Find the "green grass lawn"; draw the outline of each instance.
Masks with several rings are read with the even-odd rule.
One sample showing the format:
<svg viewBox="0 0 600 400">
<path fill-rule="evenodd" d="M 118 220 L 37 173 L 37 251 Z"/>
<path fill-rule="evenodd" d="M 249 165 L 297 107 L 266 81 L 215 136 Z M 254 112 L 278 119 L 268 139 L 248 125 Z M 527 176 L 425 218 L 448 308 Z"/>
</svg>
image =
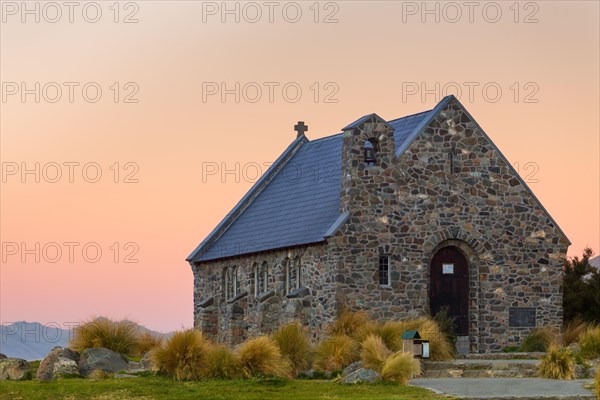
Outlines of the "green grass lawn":
<svg viewBox="0 0 600 400">
<path fill-rule="evenodd" d="M 317 399 L 324 400 L 347 399 L 389 400 L 410 399 L 448 399 L 421 388 L 382 383 L 367 385 L 342 385 L 331 381 L 309 380 L 288 380 L 276 379 L 192 382 L 177 382 L 164 377 L 155 376 L 124 379 L 112 379 L 93 381 L 81 379 L 66 379 L 58 381 L 41 383 L 36 381 L 0 381 L 0 400 L 46 400 L 65 399 L 72 400 L 81 399 L 92 400 L 159 399 L 174 399 L 181 400 L 190 399 L 217 400 L 228 399 L 269 400 L 273 399 L 298 400 Z"/>
</svg>

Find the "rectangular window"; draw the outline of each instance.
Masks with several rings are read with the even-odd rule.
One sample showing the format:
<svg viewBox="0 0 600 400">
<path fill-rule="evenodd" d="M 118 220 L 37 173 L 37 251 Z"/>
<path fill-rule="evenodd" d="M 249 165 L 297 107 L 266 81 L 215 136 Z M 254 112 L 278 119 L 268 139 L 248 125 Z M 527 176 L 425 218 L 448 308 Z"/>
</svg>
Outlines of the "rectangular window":
<svg viewBox="0 0 600 400">
<path fill-rule="evenodd" d="M 385 255 L 386 256 L 380 256 L 379 259 L 379 284 L 382 286 L 389 286 L 390 284 L 390 277 L 389 260 L 389 256 Z"/>
</svg>

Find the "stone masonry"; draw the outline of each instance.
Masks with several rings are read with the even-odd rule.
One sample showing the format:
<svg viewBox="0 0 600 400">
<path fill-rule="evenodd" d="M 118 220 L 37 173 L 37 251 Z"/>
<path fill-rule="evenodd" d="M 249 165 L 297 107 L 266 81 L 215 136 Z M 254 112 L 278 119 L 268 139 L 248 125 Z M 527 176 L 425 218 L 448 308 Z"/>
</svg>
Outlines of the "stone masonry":
<svg viewBox="0 0 600 400">
<path fill-rule="evenodd" d="M 365 310 L 378 320 L 399 319 L 429 314 L 430 260 L 439 249 L 449 246 L 459 249 L 468 261 L 468 342 L 470 352 L 494 352 L 506 346 L 519 344 L 532 328 L 509 326 L 509 307 L 535 308 L 535 325 L 562 328 L 562 266 L 569 241 L 498 150 L 456 99 L 451 99 L 398 157 L 394 142 L 393 129 L 376 115 L 344 132 L 340 189 L 340 213 L 347 212 L 348 218 L 334 235 L 321 243 L 191 264 L 195 279 L 194 306 L 195 324 L 202 331 L 218 340 L 235 344 L 247 338 L 272 331 L 285 322 L 298 319 L 315 339 L 322 338 L 325 326 L 333 320 L 340 309 Z M 381 255 L 389 256 L 390 283 L 383 286 L 379 284 L 378 263 Z M 369 139 L 376 145 L 377 165 L 365 165 L 363 145 Z M 296 288 L 289 288 L 287 264 L 298 262 L 300 277 Z M 235 296 L 228 299 L 226 270 L 236 267 L 237 272 Z M 267 265 L 267 282 L 257 289 L 255 267 Z"/>
</svg>

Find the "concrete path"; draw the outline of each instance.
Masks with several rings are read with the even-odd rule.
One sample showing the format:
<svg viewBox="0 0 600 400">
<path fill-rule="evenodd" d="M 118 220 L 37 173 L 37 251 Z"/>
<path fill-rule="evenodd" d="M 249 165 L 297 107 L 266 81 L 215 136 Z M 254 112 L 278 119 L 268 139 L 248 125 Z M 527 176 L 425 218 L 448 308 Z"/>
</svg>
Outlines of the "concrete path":
<svg viewBox="0 0 600 400">
<path fill-rule="evenodd" d="M 431 389 L 438 393 L 446 394 L 467 399 L 559 399 L 563 400 L 580 399 L 595 399 L 593 392 L 582 386 L 592 384 L 592 379 L 567 381 L 532 378 L 435 378 L 433 379 L 414 379 L 410 381 L 410 385 Z"/>
</svg>

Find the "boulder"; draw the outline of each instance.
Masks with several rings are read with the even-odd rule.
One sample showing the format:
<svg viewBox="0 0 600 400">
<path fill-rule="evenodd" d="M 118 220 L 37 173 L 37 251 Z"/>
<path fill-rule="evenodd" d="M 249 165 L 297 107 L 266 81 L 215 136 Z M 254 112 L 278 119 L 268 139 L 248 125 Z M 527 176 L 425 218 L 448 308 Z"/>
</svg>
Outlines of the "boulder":
<svg viewBox="0 0 600 400">
<path fill-rule="evenodd" d="M 100 370 L 106 372 L 113 373 L 126 370 L 128 369 L 128 365 L 125 359 L 120 354 L 105 348 L 91 348 L 83 351 L 80 356 L 79 364 L 79 373 L 84 376 L 87 376 L 95 370 Z"/>
<path fill-rule="evenodd" d="M 3 359 L 0 359 L 0 381 L 5 380 L 24 380 L 30 378 L 31 369 L 29 364 L 26 360 L 17 358 L 7 358 Z"/>
<path fill-rule="evenodd" d="M 0 354 L 0 359 L 6 359 L 7 357 L 7 356 L 1 353 Z"/>
<path fill-rule="evenodd" d="M 36 379 L 42 381 L 47 381 L 68 376 L 79 376 L 78 363 L 80 356 L 77 352 L 67 348 L 55 347 L 41 362 L 36 374 Z"/>
<path fill-rule="evenodd" d="M 362 366 L 361 362 L 354 362 L 346 367 L 343 371 L 341 375 L 341 378 L 343 378 L 356 371 L 362 367 Z"/>
<path fill-rule="evenodd" d="M 377 381 L 381 380 L 381 376 L 375 371 L 370 369 L 366 369 L 361 367 L 355 371 L 350 373 L 346 376 L 339 381 L 343 384 L 369 383 L 377 382 Z"/>
</svg>

